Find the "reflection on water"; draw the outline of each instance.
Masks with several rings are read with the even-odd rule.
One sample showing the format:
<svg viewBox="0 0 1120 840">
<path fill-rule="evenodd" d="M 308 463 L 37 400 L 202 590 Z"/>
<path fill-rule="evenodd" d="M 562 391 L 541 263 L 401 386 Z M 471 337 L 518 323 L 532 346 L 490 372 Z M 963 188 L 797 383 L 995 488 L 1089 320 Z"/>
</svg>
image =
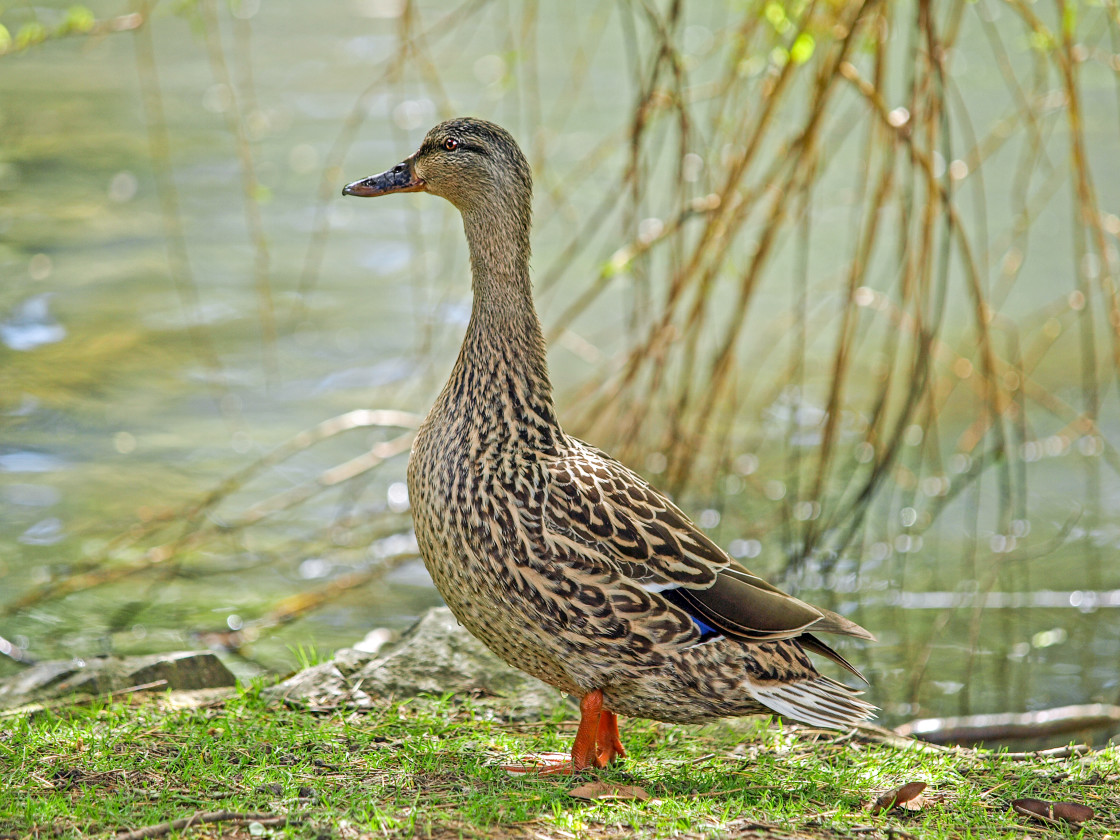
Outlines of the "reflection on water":
<svg viewBox="0 0 1120 840">
<path fill-rule="evenodd" d="M 3 64 L 0 230 L 0 500 L 0 605 L 86 574 L 88 587 L 0 618 L 0 633 L 37 657 L 186 647 L 249 628 L 287 601 L 416 549 L 407 527 L 403 450 L 354 482 L 325 489 L 324 476 L 393 436 L 384 429 L 364 428 L 331 437 L 247 477 L 211 508 L 198 501 L 297 433 L 358 406 L 424 412 L 449 368 L 471 309 L 460 221 L 448 207 L 410 195 L 375 206 L 315 201 L 319 191 L 391 166 L 409 152 L 429 123 L 455 110 L 507 122 L 531 150 L 538 182 L 537 278 L 563 263 L 581 278 L 598 278 L 623 241 L 656 237 L 666 226 L 651 210 L 591 231 L 594 247 L 568 247 L 612 182 L 588 165 L 588 151 L 614 139 L 600 160 L 624 168 L 630 92 L 624 50 L 547 37 L 538 45 L 547 71 L 526 89 L 500 17 L 440 45 L 439 86 L 414 70 L 370 88 L 397 36 L 395 3 L 357 2 L 311 17 L 289 0 L 257 6 L 251 20 L 223 19 L 224 34 L 236 39 L 232 86 L 216 79 L 196 23 L 167 13 L 152 25 L 177 215 L 171 225 L 157 189 L 158 166 L 139 82 L 151 83 L 132 34 L 45 44 Z M 1009 473 L 1018 501 L 1007 510 L 982 448 L 948 440 L 940 452 L 928 416 L 903 431 L 898 468 L 849 546 L 786 581 L 804 597 L 844 611 L 881 637 L 878 646 L 837 645 L 872 678 L 871 696 L 888 719 L 1116 699 L 1120 642 L 1120 489 L 1113 464 L 1120 423 L 1114 392 L 1097 395 L 1104 406 L 1094 429 L 1063 419 L 1087 400 L 1069 374 L 1081 364 L 1078 322 L 1053 304 L 1069 243 L 1045 239 L 1071 216 L 1065 207 L 1046 216 L 1032 243 L 1030 274 L 1011 292 L 1020 265 L 993 244 L 986 255 L 1006 302 L 998 342 L 1045 337 L 1057 347 L 1024 386 L 1044 391 L 1046 411 L 1017 415 Z M 808 489 L 790 450 L 818 451 L 826 434 L 828 365 L 790 386 L 788 360 L 767 356 L 737 418 L 755 444 L 729 454 L 717 480 L 680 500 L 717 542 L 762 574 L 779 576 L 803 526 L 842 530 Z M 321 650 L 354 643 L 375 626 L 402 627 L 438 599 L 420 563 L 409 560 L 304 618 L 259 637 L 245 652 L 265 668 L 290 666 L 289 645 L 313 643 Z M 670 259 L 622 293 L 616 286 L 554 342 L 551 360 L 564 411 L 576 416 L 587 379 L 608 380 L 638 313 L 674 268 Z M 981 389 L 976 363 L 950 358 L 939 419 L 965 438 L 986 422 L 963 397 Z M 760 341 L 795 331 L 788 316 L 797 260 L 787 254 L 761 295 Z M 867 407 L 844 409 L 832 433 L 854 472 L 874 462 Z M 996 113 L 1008 98 L 998 69 L 974 61 L 963 94 L 977 113 Z M 856 202 L 851 185 L 824 182 L 813 223 L 846 236 Z M 699 136 L 683 162 L 683 180 L 705 190 L 736 149 L 707 149 Z M 691 71 L 723 38 L 719 3 L 686 26 Z M 544 318 L 555 320 L 582 290 L 564 282 L 537 285 Z M 340 169 L 322 173 L 357 102 L 367 115 Z M 849 388 L 867 390 L 890 359 L 888 344 L 871 348 Z M 588 33 L 585 13 L 544 9 L 543 31 Z M 1113 123 L 1088 128 L 1093 154 L 1120 157 Z M 829 285 L 811 307 L 831 307 L 839 285 L 831 252 L 815 269 Z M 862 287 L 854 292 L 867 317 L 888 311 L 889 294 Z M 658 483 L 670 465 L 666 454 L 652 450 L 639 463 Z M 1100 170 L 1099 190 L 1115 212 L 1120 173 Z M 255 184 L 244 190 L 238 142 L 253 153 Z M 1091 96 L 1114 95 L 1089 64 L 1084 69 Z M 172 511 L 183 511 L 190 528 L 155 530 Z M 997 176 L 990 206 L 1016 205 Z M 919 458 L 941 459 L 938 471 L 911 471 Z M 596 28 L 614 46 L 623 36 L 605 22 Z M 276 318 L 275 341 L 261 324 L 269 307 Z M 765 60 L 750 58 L 742 73 L 764 73 Z M 435 20 L 441 10 L 420 3 L 422 20 Z M 251 236 L 253 213 L 259 214 L 263 241 Z"/>
<path fill-rule="evenodd" d="M 42 546 L 53 545 L 61 541 L 65 536 L 62 521 L 56 517 L 50 517 L 39 521 L 27 529 L 17 538 L 19 542 L 28 545 L 38 545 Z"/>
<path fill-rule="evenodd" d="M 0 340 L 10 349 L 20 351 L 28 351 L 40 346 L 61 341 L 66 337 L 66 330 L 53 316 L 50 311 L 50 302 L 53 295 L 46 293 L 28 298 L 17 305 L 9 317 L 0 323 Z"/>
<path fill-rule="evenodd" d="M 1079 590 L 1075 591 L 1061 591 L 1041 590 L 1030 592 L 906 592 L 892 592 L 882 596 L 866 596 L 860 599 L 866 605 L 876 605 L 880 604 L 907 609 L 945 609 L 968 608 L 979 606 L 988 609 L 1057 608 L 1073 608 L 1083 613 L 1090 613 L 1098 609 L 1120 607 L 1120 589 L 1099 592 Z"/>
<path fill-rule="evenodd" d="M 35 507 L 49 507 L 57 504 L 61 497 L 61 493 L 55 488 L 31 484 L 13 483 L 0 487 L 0 495 L 7 504 Z"/>
<path fill-rule="evenodd" d="M 65 468 L 66 464 L 63 459 L 47 453 L 30 451 L 11 451 L 0 454 L 0 471 L 10 473 L 50 473 Z M 57 496 L 50 488 L 31 485 L 26 485 L 33 494 L 37 492 L 39 498 L 48 498 L 53 499 Z M 17 489 L 10 492 L 21 492 Z"/>
</svg>

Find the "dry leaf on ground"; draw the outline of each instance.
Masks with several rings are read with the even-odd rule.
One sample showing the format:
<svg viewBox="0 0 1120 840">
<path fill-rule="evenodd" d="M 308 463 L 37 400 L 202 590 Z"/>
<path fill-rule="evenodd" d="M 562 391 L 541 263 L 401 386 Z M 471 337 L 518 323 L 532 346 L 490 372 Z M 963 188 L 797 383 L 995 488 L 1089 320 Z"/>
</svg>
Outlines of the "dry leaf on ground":
<svg viewBox="0 0 1120 840">
<path fill-rule="evenodd" d="M 882 794 L 873 802 L 869 804 L 868 808 L 873 815 L 901 806 L 906 807 L 910 810 L 917 810 L 925 803 L 919 796 L 927 786 L 925 782 L 911 782 Z"/>
<path fill-rule="evenodd" d="M 1061 821 L 1077 824 L 1092 819 L 1094 815 L 1093 810 L 1087 806 L 1077 803 L 1069 802 L 1049 802 L 1036 799 L 1025 798 L 1013 800 L 1012 807 L 1018 813 L 1028 816 L 1045 823 L 1057 824 Z"/>
<path fill-rule="evenodd" d="M 644 801 L 649 799 L 650 795 L 642 788 L 637 786 L 617 784 L 599 781 L 595 781 L 581 785 L 569 791 L 569 795 L 576 798 L 592 800 L 599 799 L 634 800 Z"/>
</svg>

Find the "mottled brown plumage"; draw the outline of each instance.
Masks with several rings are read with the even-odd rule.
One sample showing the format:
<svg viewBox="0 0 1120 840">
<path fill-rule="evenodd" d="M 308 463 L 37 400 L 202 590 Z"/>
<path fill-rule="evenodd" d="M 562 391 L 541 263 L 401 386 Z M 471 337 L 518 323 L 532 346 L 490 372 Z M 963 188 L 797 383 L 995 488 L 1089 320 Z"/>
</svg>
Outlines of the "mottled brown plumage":
<svg viewBox="0 0 1120 840">
<path fill-rule="evenodd" d="M 619 462 L 564 432 L 556 420 L 541 328 L 533 305 L 528 267 L 532 185 L 530 169 L 512 136 L 494 124 L 470 118 L 444 122 L 429 131 L 417 153 L 390 171 L 347 186 L 345 194 L 371 196 L 403 191 L 425 191 L 445 197 L 460 210 L 470 251 L 474 293 L 472 315 L 452 374 L 417 436 L 408 469 L 408 486 L 420 551 L 437 588 L 459 621 L 507 662 L 585 701 L 572 768 L 605 762 L 621 751 L 612 713 L 691 723 L 722 716 L 770 712 L 818 725 L 840 728 L 870 716 L 873 708 L 855 696 L 860 692 L 819 674 L 805 652 L 806 648 L 856 670 L 810 632 L 830 632 L 870 639 L 871 635 L 847 619 L 784 594 L 734 562 L 661 493 Z"/>
</svg>

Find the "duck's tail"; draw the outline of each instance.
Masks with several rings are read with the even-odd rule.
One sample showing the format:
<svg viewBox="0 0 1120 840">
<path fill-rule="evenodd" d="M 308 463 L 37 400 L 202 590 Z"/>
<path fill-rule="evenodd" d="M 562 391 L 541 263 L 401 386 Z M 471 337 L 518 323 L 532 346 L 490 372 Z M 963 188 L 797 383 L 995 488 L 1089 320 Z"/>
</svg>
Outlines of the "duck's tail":
<svg viewBox="0 0 1120 840">
<path fill-rule="evenodd" d="M 762 704 L 782 717 L 799 722 L 831 729 L 843 729 L 873 717 L 876 707 L 858 698 L 861 692 L 827 677 L 819 675 L 813 678 L 791 682 L 764 682 L 747 679 L 742 687 Z"/>
</svg>

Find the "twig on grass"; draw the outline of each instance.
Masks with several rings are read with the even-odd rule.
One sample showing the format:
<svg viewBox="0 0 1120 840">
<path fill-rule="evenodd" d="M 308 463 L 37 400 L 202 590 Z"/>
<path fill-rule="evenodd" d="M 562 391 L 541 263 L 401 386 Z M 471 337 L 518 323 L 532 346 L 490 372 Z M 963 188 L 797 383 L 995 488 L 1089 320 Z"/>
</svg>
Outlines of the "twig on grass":
<svg viewBox="0 0 1120 840">
<path fill-rule="evenodd" d="M 129 831 L 119 832 L 115 835 L 115 840 L 142 840 L 146 838 L 161 837 L 169 833 L 205 823 L 227 822 L 238 825 L 257 823 L 267 827 L 294 825 L 302 822 L 302 818 L 298 817 L 279 816 L 274 814 L 263 814 L 241 813 L 229 811 L 205 812 L 198 811 L 188 817 L 172 821 L 146 826 Z"/>
</svg>

